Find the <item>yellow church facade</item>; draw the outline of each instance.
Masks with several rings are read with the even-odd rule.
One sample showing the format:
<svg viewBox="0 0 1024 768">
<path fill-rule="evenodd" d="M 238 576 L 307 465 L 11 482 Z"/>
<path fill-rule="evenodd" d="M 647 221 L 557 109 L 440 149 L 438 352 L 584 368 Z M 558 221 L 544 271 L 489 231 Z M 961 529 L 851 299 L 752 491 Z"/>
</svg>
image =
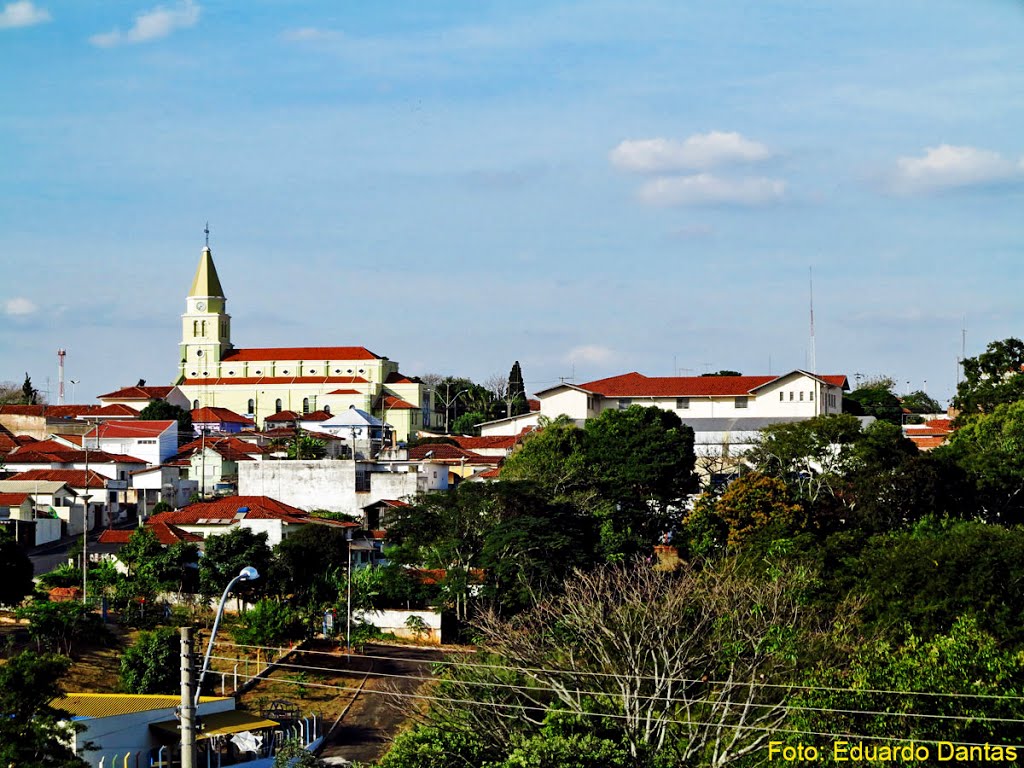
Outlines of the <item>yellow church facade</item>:
<svg viewBox="0 0 1024 768">
<path fill-rule="evenodd" d="M 236 348 L 231 341 L 231 319 L 226 310 L 226 299 L 209 246 L 204 248 L 186 302 L 186 310 L 182 317 L 182 339 L 179 350 L 179 373 L 177 385 L 193 407 L 222 407 L 251 417 L 261 427 L 267 417 L 285 410 L 300 414 L 323 410 L 335 415 L 352 406 L 377 416 L 394 428 L 396 440 L 406 440 L 411 433 L 440 425 L 440 415 L 435 412 L 431 389 L 417 379 L 401 374 L 398 363 L 362 347 Z"/>
</svg>

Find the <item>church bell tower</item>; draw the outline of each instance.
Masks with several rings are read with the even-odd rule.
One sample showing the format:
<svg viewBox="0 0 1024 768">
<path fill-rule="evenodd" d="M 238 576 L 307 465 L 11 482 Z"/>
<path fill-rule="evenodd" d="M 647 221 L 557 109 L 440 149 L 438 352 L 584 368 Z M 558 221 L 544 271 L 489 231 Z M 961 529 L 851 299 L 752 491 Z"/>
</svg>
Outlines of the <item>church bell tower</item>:
<svg viewBox="0 0 1024 768">
<path fill-rule="evenodd" d="M 186 302 L 186 310 L 182 317 L 182 337 L 179 360 L 180 372 L 179 383 L 186 379 L 216 378 L 220 376 L 220 364 L 225 353 L 232 349 L 230 338 L 230 317 L 226 312 L 226 299 L 217 273 L 208 242 L 209 231 L 207 227 L 207 242 L 203 250 Z"/>
</svg>

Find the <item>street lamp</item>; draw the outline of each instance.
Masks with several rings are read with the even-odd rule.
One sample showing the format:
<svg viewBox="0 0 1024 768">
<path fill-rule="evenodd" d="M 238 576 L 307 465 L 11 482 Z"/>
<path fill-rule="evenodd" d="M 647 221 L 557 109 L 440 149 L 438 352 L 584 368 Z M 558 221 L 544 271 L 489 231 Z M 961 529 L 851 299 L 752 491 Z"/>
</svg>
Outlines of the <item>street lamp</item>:
<svg viewBox="0 0 1024 768">
<path fill-rule="evenodd" d="M 348 664 L 351 665 L 351 636 L 352 614 L 351 604 L 352 602 L 352 541 L 354 529 L 349 527 L 346 531 L 347 553 L 347 589 L 346 612 L 346 652 Z"/>
<path fill-rule="evenodd" d="M 445 406 L 445 434 L 449 434 L 449 412 L 451 404 L 455 402 L 461 395 L 469 391 L 468 388 L 458 392 L 453 396 L 447 398 L 447 395 L 450 390 L 450 384 L 446 384 L 446 398 L 441 398 L 439 393 L 435 392 L 436 396 L 440 399 Z"/>
<path fill-rule="evenodd" d="M 202 685 L 207 670 L 220 620 L 223 613 L 228 594 L 238 581 L 252 581 L 259 578 L 258 572 L 253 566 L 248 566 L 241 569 L 240 574 L 230 581 L 224 591 L 217 611 L 208 646 L 196 687 L 194 699 L 194 705 L 197 709 L 199 703 Z"/>
</svg>

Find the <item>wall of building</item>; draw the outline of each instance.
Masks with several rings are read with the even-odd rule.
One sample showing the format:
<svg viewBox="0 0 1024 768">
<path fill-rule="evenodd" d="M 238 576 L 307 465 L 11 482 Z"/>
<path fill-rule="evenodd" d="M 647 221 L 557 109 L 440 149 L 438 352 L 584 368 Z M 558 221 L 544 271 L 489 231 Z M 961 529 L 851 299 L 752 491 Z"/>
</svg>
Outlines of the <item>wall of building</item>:
<svg viewBox="0 0 1024 768">
<path fill-rule="evenodd" d="M 390 632 L 400 638 L 419 641 L 432 644 L 441 644 L 441 615 L 440 611 L 424 610 L 383 610 L 381 611 L 359 611 L 353 612 L 353 618 L 358 619 L 375 626 L 383 632 Z M 411 629 L 406 623 L 412 615 L 420 618 L 425 626 L 423 631 L 418 634 Z"/>
</svg>

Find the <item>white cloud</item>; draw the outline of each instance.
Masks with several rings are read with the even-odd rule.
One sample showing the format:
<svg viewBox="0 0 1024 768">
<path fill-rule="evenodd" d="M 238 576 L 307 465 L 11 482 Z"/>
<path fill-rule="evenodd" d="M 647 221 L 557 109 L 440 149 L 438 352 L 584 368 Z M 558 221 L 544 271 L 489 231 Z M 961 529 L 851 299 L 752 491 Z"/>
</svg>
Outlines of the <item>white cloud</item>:
<svg viewBox="0 0 1024 768">
<path fill-rule="evenodd" d="M 0 29 L 24 27 L 32 26 L 50 21 L 52 17 L 45 9 L 37 8 L 34 3 L 27 0 L 20 0 L 16 2 L 8 3 L 0 13 Z"/>
<path fill-rule="evenodd" d="M 5 314 L 12 316 L 24 316 L 34 314 L 38 308 L 31 300 L 23 297 L 15 297 L 4 302 L 3 306 Z"/>
<path fill-rule="evenodd" d="M 783 180 L 761 177 L 727 179 L 708 174 L 699 174 L 690 176 L 670 177 L 660 177 L 647 182 L 640 188 L 638 195 L 641 201 L 650 205 L 669 206 L 735 204 L 744 205 L 762 205 L 782 200 L 787 186 Z"/>
<path fill-rule="evenodd" d="M 893 186 L 896 191 L 906 193 L 938 191 L 947 189 L 976 186 L 1024 178 L 1024 160 L 1015 161 L 996 152 L 967 146 L 944 145 L 926 148 L 923 157 L 902 157 L 898 159 L 896 171 L 893 178 Z"/>
<path fill-rule="evenodd" d="M 181 0 L 175 7 L 158 6 L 149 11 L 141 13 L 136 16 L 134 25 L 126 32 L 117 29 L 90 37 L 90 42 L 95 46 L 105 48 L 125 44 L 136 44 L 164 38 L 177 29 L 189 28 L 198 23 L 201 7 L 192 0 Z"/>
<path fill-rule="evenodd" d="M 712 131 L 704 134 L 694 134 L 682 141 L 660 138 L 623 141 L 609 153 L 609 159 L 614 166 L 627 171 L 649 173 L 660 173 L 684 170 L 704 170 L 725 164 L 755 162 L 771 157 L 766 145 L 748 139 L 735 132 Z"/>
<path fill-rule="evenodd" d="M 596 364 L 606 362 L 612 359 L 614 352 L 610 348 L 599 345 L 582 345 L 572 349 L 566 354 L 565 361 L 573 363 L 592 363 Z"/>
</svg>

